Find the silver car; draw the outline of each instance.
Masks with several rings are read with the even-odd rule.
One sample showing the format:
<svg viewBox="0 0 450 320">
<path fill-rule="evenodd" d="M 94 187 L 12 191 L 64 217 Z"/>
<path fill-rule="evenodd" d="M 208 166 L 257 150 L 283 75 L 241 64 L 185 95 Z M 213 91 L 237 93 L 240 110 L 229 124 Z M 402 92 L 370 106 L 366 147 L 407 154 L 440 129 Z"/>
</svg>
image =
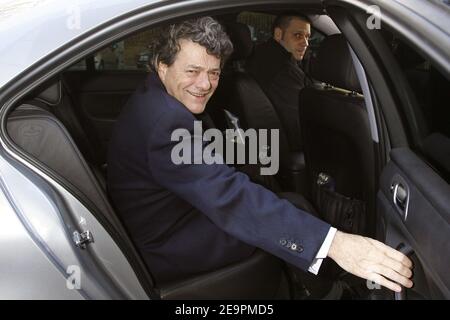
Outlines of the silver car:
<svg viewBox="0 0 450 320">
<path fill-rule="evenodd" d="M 321 201 L 314 198 L 317 181 L 313 173 L 335 172 L 336 190 L 342 197 L 355 199 L 364 205 L 364 214 L 347 220 L 350 229 L 358 225 L 358 230 L 408 254 L 414 262 L 414 287 L 395 295 L 370 282 L 360 282 L 337 271 L 333 275 L 350 288 L 347 298 L 368 299 L 450 299 L 450 110 L 448 101 L 450 90 L 450 8 L 448 1 L 354 0 L 214 0 L 160 1 L 138 0 L 79 1 L 33 0 L 4 2 L 0 7 L 0 226 L 0 299 L 266 299 L 270 298 L 293 299 L 292 280 L 275 257 L 259 252 L 245 261 L 174 283 L 156 284 L 124 225 L 113 209 L 104 184 L 107 167 L 106 158 L 108 143 L 114 123 L 131 93 L 146 76 L 146 70 L 136 68 L 136 56 L 147 48 L 162 26 L 189 16 L 213 15 L 226 25 L 237 23 L 247 25 L 254 35 L 251 41 L 262 42 L 256 35 L 271 35 L 270 23 L 278 12 L 290 7 L 305 14 L 312 20 L 314 44 L 303 64 L 319 88 L 310 90 L 316 99 L 305 104 L 334 97 L 350 108 L 358 105 L 357 123 L 352 121 L 356 113 L 343 117 L 341 112 L 321 113 L 316 119 L 323 127 L 313 127 L 307 144 L 318 147 L 305 150 L 306 161 L 283 172 L 278 178 L 288 191 L 305 193 L 320 211 L 326 211 Z M 360 89 L 356 91 L 314 76 L 319 67 L 321 41 L 338 32 L 346 38 Z M 115 63 L 98 67 L 95 57 L 104 57 L 110 48 Z M 231 69 L 230 85 L 238 85 L 246 71 Z M 341 135 L 347 149 L 339 149 L 340 143 L 331 146 L 326 142 Z M 252 113 L 243 112 L 241 123 L 251 123 Z M 243 97 L 251 98 L 251 91 Z"/>
</svg>

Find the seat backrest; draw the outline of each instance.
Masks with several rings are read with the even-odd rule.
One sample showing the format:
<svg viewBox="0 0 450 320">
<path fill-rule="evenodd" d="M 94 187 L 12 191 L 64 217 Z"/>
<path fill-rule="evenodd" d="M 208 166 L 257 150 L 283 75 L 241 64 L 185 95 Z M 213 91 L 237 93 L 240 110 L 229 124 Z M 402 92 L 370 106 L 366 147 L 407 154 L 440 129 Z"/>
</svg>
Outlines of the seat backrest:
<svg viewBox="0 0 450 320">
<path fill-rule="evenodd" d="M 64 126 L 52 113 L 37 106 L 25 103 L 12 112 L 8 119 L 7 128 L 9 134 L 13 141 L 24 150 L 49 168 L 57 173 L 71 184 L 95 204 L 97 208 L 104 212 L 110 211 L 108 201 L 102 189 L 101 185 L 93 174 L 91 169 L 68 132 Z"/>
<path fill-rule="evenodd" d="M 31 97 L 25 104 L 37 107 L 49 112 L 55 116 L 63 125 L 68 132 L 91 169 L 104 191 L 106 191 L 106 164 L 100 163 L 99 158 L 94 150 L 93 145 L 99 145 L 87 136 L 76 114 L 74 106 L 61 79 L 60 79 L 46 86 Z"/>
<path fill-rule="evenodd" d="M 318 50 L 317 55 L 311 62 L 311 74 L 314 79 L 326 84 L 315 85 L 304 89 L 300 94 L 300 117 L 304 140 L 304 149 L 308 174 L 311 186 L 316 183 L 319 173 L 324 173 L 334 178 L 335 191 L 345 196 L 365 201 L 368 205 L 369 211 L 373 208 L 373 200 L 375 192 L 374 177 L 374 145 L 371 134 L 369 121 L 360 87 L 347 42 L 342 35 L 333 35 L 325 39 Z"/>
<path fill-rule="evenodd" d="M 245 60 L 251 55 L 253 48 L 250 31 L 247 25 L 240 23 L 231 23 L 226 25 L 226 29 L 234 47 L 234 51 L 226 65 L 217 90 L 211 100 L 212 108 L 217 110 L 219 104 L 226 109 L 238 116 L 241 122 L 241 126 L 245 129 L 251 128 L 256 129 L 278 129 L 280 138 L 279 143 L 280 164 L 282 168 L 288 166 L 289 154 L 288 144 L 286 135 L 279 118 L 272 104 L 258 84 L 250 75 L 245 72 Z"/>
<path fill-rule="evenodd" d="M 134 258 L 130 261 L 134 267 L 140 269 L 139 273 L 143 275 L 147 274 L 146 268 L 118 217 L 111 206 L 104 190 L 76 145 L 71 136 L 62 123 L 50 111 L 49 105 L 45 108 L 30 104 L 23 104 L 14 110 L 9 116 L 7 122 L 7 131 L 12 140 L 23 150 L 44 166 L 54 172 L 66 186 L 84 199 L 86 203 L 98 216 L 99 221 L 106 223 L 108 230 L 113 230 L 112 235 L 118 235 L 115 238 L 129 257 Z M 42 103 L 49 102 L 48 98 L 41 94 L 36 99 Z M 54 84 L 53 93 L 58 92 L 57 88 L 58 84 Z"/>
<path fill-rule="evenodd" d="M 98 152 L 94 146 L 95 145 L 99 145 L 95 139 L 95 134 L 88 138 L 85 132 L 85 128 L 81 123 L 77 114 L 76 108 L 69 94 L 66 86 L 62 78 L 50 85 L 36 96 L 33 100 L 41 102 L 40 106 L 42 106 L 56 116 L 56 117 L 64 126 L 68 131 L 86 160 L 91 164 L 98 166 L 103 165 L 100 162 Z M 35 101 L 31 101 L 31 104 L 35 105 Z"/>
</svg>

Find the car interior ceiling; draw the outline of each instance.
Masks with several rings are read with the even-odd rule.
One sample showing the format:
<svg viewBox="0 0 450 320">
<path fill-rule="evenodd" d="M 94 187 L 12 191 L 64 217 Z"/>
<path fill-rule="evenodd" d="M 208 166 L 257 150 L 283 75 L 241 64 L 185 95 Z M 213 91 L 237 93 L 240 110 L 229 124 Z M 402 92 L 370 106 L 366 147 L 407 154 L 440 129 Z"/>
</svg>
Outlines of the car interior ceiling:
<svg viewBox="0 0 450 320">
<path fill-rule="evenodd" d="M 300 95 L 300 119 L 305 142 L 304 151 L 290 151 L 284 133 L 284 129 L 270 100 L 257 83 L 246 71 L 245 65 L 254 48 L 248 27 L 244 24 L 236 22 L 236 15 L 222 17 L 236 50 L 224 68 L 220 84 L 207 109 L 214 125 L 223 130 L 228 126 L 223 110 L 227 109 L 239 117 L 243 128 L 280 129 L 280 159 L 281 169 L 274 186 L 259 176 L 253 178 L 257 182 L 281 192 L 289 192 L 305 196 L 288 198 L 298 206 L 317 213 L 323 218 L 335 223 L 345 230 L 366 235 L 373 235 L 375 222 L 375 153 L 363 97 L 353 66 L 345 38 L 341 35 L 328 36 L 311 56 L 308 69 L 314 81 L 312 86 L 304 89 Z M 146 73 L 66 71 L 30 93 L 9 116 L 7 126 L 8 134 L 20 148 L 63 178 L 69 189 L 88 198 L 127 242 L 130 250 L 136 251 L 108 199 L 105 181 L 106 177 L 106 149 L 112 127 L 128 97 L 144 78 Z M 202 279 L 216 279 L 207 283 L 214 283 L 226 287 L 224 281 L 243 281 L 255 289 L 241 294 L 255 295 L 257 290 L 262 290 L 257 283 L 262 280 L 250 270 L 258 267 L 274 274 L 272 287 L 276 287 L 278 282 L 287 280 L 280 273 L 278 263 L 262 255 L 236 266 L 240 273 L 233 273 L 230 269 L 218 270 L 202 277 L 191 279 L 182 284 L 172 284 L 161 291 L 163 298 L 175 298 L 192 297 L 194 291 L 205 293 L 213 289 L 200 283 Z M 318 184 L 318 180 L 325 175 L 333 181 L 333 185 Z M 292 297 L 283 288 L 277 293 L 280 298 Z M 344 217 L 342 211 L 337 211 L 338 206 L 348 208 Z M 338 275 L 337 267 L 330 267 L 331 273 Z M 217 295 L 225 296 L 230 292 L 225 290 Z M 36 127 L 43 131 L 35 134 Z M 352 210 L 360 212 L 357 216 Z M 86 106 L 90 107 L 88 114 Z"/>
</svg>

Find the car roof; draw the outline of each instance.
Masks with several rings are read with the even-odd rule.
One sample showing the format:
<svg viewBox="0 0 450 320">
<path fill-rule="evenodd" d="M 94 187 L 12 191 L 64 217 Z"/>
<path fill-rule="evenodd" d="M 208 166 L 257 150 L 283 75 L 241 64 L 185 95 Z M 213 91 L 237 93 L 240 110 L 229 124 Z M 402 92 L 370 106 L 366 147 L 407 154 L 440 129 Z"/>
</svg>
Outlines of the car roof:
<svg viewBox="0 0 450 320">
<path fill-rule="evenodd" d="M 79 0 L 71 2 L 52 0 L 7 0 L 0 3 L 0 71 L 0 87 L 37 61 L 65 44 L 71 40 L 103 23 L 123 14 L 164 0 L 135 0 L 131 1 L 115 0 Z"/>
</svg>

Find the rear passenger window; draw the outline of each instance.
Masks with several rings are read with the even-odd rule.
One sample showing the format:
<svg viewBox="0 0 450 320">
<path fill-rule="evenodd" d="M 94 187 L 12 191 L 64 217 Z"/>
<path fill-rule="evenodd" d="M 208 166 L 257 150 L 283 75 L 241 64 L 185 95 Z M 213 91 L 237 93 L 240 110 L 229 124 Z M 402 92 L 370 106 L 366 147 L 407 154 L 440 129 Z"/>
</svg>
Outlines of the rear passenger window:
<svg viewBox="0 0 450 320">
<path fill-rule="evenodd" d="M 431 64 L 429 60 L 423 57 L 413 48 L 391 34 L 384 36 L 388 39 L 388 43 L 402 70 L 415 96 L 421 112 L 418 116 L 426 123 L 428 130 L 427 135 L 420 141 L 419 145 L 415 147 L 415 151 L 424 157 L 445 180 L 450 183 L 450 81 L 444 74 Z"/>
<path fill-rule="evenodd" d="M 150 55 L 149 50 L 149 46 L 161 30 L 160 28 L 153 28 L 127 38 L 123 41 L 117 42 L 110 46 L 96 53 L 94 57 L 95 67 L 96 70 L 142 70 L 147 71 L 148 69 Z"/>
<path fill-rule="evenodd" d="M 311 36 L 309 40 L 309 47 L 314 49 L 319 47 L 321 43 L 325 38 L 326 37 L 324 34 L 313 28 L 311 28 Z"/>
<path fill-rule="evenodd" d="M 87 69 L 86 60 L 84 59 L 72 65 L 68 68 L 68 70 L 77 71 L 81 70 L 85 70 Z"/>
<path fill-rule="evenodd" d="M 252 41 L 257 44 L 264 42 L 269 39 L 272 35 L 272 25 L 276 15 L 274 15 L 263 13 L 247 12 L 243 12 L 238 15 L 237 22 L 245 24 L 248 26 L 251 32 Z"/>
</svg>

